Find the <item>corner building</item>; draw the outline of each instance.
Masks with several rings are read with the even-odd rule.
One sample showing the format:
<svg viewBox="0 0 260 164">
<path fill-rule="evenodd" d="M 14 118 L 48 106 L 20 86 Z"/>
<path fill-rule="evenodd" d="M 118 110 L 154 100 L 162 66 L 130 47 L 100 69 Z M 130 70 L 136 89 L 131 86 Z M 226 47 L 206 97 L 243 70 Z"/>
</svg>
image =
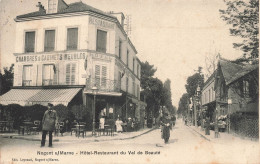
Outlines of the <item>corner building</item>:
<svg viewBox="0 0 260 164">
<path fill-rule="evenodd" d="M 111 12 L 107 13 L 80 2 L 68 4 L 62 0 L 48 0 L 46 8 L 39 2 L 38 7 L 38 11 L 22 15 L 16 17 L 16 31 L 15 52 L 14 85 L 11 91 L 1 96 L 1 103 L 4 105 L 14 103 L 22 105 L 31 105 L 36 104 L 47 105 L 49 102 L 55 105 L 60 104 L 67 106 L 82 104 L 87 106 L 91 110 L 93 107 L 94 98 L 92 89 L 95 85 L 98 89 L 96 99 L 96 118 L 98 118 L 101 112 L 113 120 L 119 116 L 123 119 L 130 117 L 135 117 L 141 122 L 145 104 L 140 99 L 140 76 L 141 68 L 140 61 L 136 55 L 137 51 L 124 30 L 124 14 Z"/>
</svg>

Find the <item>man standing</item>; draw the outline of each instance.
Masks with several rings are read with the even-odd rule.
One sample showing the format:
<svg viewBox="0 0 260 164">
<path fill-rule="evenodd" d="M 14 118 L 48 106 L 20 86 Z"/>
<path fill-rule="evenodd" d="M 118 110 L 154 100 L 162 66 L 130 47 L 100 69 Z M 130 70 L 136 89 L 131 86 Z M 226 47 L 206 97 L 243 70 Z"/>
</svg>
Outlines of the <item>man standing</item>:
<svg viewBox="0 0 260 164">
<path fill-rule="evenodd" d="M 48 109 L 44 114 L 42 121 L 42 136 L 41 147 L 45 146 L 46 135 L 48 131 L 49 135 L 49 147 L 52 147 L 52 134 L 55 129 L 55 125 L 57 125 L 58 121 L 58 119 L 57 114 L 55 110 L 53 110 L 53 104 L 49 103 L 48 104 Z"/>
</svg>

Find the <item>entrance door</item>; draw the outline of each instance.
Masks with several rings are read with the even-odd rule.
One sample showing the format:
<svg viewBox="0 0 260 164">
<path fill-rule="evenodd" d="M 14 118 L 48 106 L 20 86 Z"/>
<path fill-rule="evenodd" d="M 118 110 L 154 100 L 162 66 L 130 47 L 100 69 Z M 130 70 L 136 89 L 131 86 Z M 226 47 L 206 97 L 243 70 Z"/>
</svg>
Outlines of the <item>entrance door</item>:
<svg viewBox="0 0 260 164">
<path fill-rule="evenodd" d="M 95 116 L 96 124 L 96 128 L 99 128 L 99 121 L 101 117 L 101 110 L 102 112 L 105 108 L 106 110 L 106 101 L 105 101 L 101 99 L 102 100 L 97 99 L 96 104 Z"/>
</svg>

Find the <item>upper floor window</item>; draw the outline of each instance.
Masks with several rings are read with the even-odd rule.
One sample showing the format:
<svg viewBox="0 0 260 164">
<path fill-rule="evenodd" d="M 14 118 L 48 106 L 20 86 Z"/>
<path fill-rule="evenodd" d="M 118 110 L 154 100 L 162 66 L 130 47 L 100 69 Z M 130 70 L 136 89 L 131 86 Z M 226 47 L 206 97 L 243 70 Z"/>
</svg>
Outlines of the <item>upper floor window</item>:
<svg viewBox="0 0 260 164">
<path fill-rule="evenodd" d="M 107 66 L 103 65 L 95 65 L 95 83 L 98 87 L 105 88 L 106 88 L 107 84 L 107 75 L 108 69 L 107 71 Z"/>
<path fill-rule="evenodd" d="M 57 5 L 56 0 L 48 0 L 48 13 L 53 13 L 57 12 Z"/>
<path fill-rule="evenodd" d="M 35 50 L 35 31 L 29 31 L 31 32 L 26 32 L 25 35 L 25 53 L 34 52 Z"/>
<path fill-rule="evenodd" d="M 128 67 L 129 65 L 129 50 L 127 50 L 126 63 Z"/>
<path fill-rule="evenodd" d="M 45 31 L 45 35 L 44 50 L 45 52 L 54 51 L 55 45 L 55 30 L 47 30 Z"/>
<path fill-rule="evenodd" d="M 101 52 L 107 53 L 106 52 L 107 36 L 107 32 L 106 31 L 98 30 L 97 31 L 97 36 L 96 47 L 96 51 Z"/>
<path fill-rule="evenodd" d="M 243 97 L 249 97 L 250 94 L 249 89 L 249 81 L 247 80 L 243 80 L 243 88 L 242 86 L 243 92 L 242 93 Z"/>
<path fill-rule="evenodd" d="M 69 85 L 74 85 L 75 83 L 76 69 L 76 63 L 68 63 L 70 64 L 66 64 L 66 84 Z"/>
<path fill-rule="evenodd" d="M 67 31 L 67 50 L 76 50 L 78 47 L 78 28 L 68 28 Z"/>
<path fill-rule="evenodd" d="M 140 70 L 139 65 L 138 63 L 137 66 L 137 75 L 138 79 L 140 75 L 139 73 L 139 68 Z"/>
<path fill-rule="evenodd" d="M 23 79 L 23 86 L 31 86 L 32 84 L 32 76 L 33 78 L 32 69 L 32 65 L 24 65 L 23 68 L 23 77 L 22 75 Z"/>
<path fill-rule="evenodd" d="M 53 85 L 57 84 L 57 73 L 55 65 L 51 64 L 47 64 L 43 65 L 43 85 Z"/>
<path fill-rule="evenodd" d="M 128 77 L 126 77 L 126 92 L 128 92 L 128 87 L 129 83 L 128 85 L 129 81 Z"/>
<path fill-rule="evenodd" d="M 135 74 L 135 59 L 133 57 L 133 71 Z"/>
<path fill-rule="evenodd" d="M 122 42 L 123 41 L 119 40 L 119 59 L 123 58 L 122 57 Z"/>
</svg>

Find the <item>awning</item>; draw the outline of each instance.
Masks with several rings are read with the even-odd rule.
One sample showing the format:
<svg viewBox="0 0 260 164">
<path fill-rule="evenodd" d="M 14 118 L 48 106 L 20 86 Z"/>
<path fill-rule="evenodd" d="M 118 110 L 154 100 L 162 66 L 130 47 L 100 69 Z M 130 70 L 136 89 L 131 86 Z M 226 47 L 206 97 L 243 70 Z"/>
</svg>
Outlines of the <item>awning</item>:
<svg viewBox="0 0 260 164">
<path fill-rule="evenodd" d="M 110 96 L 122 96 L 122 93 L 118 92 L 108 92 L 98 91 L 96 95 Z M 93 92 L 91 91 L 84 91 L 85 94 L 89 94 L 93 95 Z"/>
<path fill-rule="evenodd" d="M 0 97 L 0 104 L 4 105 L 13 104 L 18 104 L 24 106 L 38 104 L 45 105 L 45 107 L 48 103 L 52 103 L 53 105 L 62 104 L 66 106 L 81 89 L 82 88 L 66 88 L 64 89 L 12 89 L 8 92 Z"/>
</svg>

